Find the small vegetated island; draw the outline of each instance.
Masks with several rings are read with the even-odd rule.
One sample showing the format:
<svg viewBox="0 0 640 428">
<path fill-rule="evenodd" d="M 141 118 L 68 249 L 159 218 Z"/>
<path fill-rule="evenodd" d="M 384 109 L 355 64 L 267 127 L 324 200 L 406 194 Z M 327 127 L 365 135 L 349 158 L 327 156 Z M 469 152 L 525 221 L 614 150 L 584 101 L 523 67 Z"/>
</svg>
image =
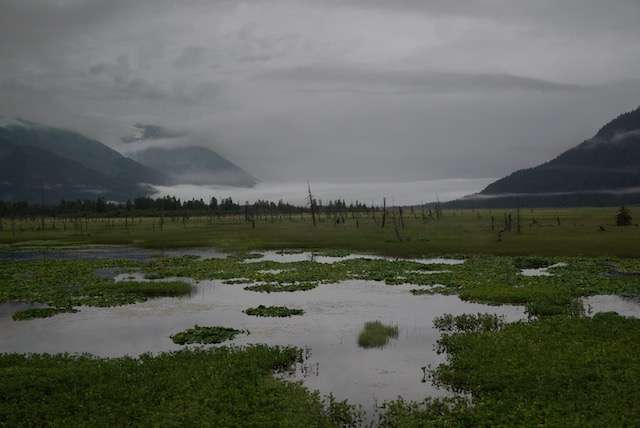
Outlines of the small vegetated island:
<svg viewBox="0 0 640 428">
<path fill-rule="evenodd" d="M 213 326 L 201 326 L 195 325 L 194 327 L 180 332 L 170 337 L 173 342 L 180 345 L 195 344 L 215 344 L 231 340 L 239 334 L 243 333 L 243 331 L 227 327 Z"/>
<path fill-rule="evenodd" d="M 300 309 L 296 309 L 288 308 L 284 306 L 269 306 L 259 305 L 258 307 L 250 308 L 243 311 L 248 315 L 252 316 L 265 317 L 288 317 L 300 315 L 304 315 L 304 310 Z"/>
</svg>

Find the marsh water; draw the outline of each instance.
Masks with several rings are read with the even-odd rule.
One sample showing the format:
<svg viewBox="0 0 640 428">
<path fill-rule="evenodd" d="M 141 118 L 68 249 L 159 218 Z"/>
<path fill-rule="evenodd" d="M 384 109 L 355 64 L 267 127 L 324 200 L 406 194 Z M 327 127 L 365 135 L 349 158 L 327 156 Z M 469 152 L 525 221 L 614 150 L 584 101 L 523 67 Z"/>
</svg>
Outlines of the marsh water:
<svg viewBox="0 0 640 428">
<path fill-rule="evenodd" d="M 262 343 L 272 345 L 292 345 L 305 349 L 307 357 L 287 378 L 301 381 L 309 388 L 360 404 L 371 414 L 380 402 L 401 397 L 412 401 L 448 393 L 423 380 L 423 367 L 436 366 L 445 358 L 434 349 L 440 333 L 433 327 L 433 318 L 448 313 L 492 313 L 505 316 L 507 322 L 526 318 L 523 307 L 505 305 L 491 306 L 461 301 L 457 296 L 433 295 L 414 296 L 408 292 L 413 286 L 392 286 L 370 281 L 351 280 L 335 284 L 325 284 L 311 290 L 289 293 L 261 293 L 245 290 L 242 285 L 223 284 L 219 281 L 203 281 L 195 283 L 193 293 L 187 297 L 151 299 L 143 303 L 110 308 L 83 308 L 77 313 L 61 314 L 51 318 L 15 322 L 11 318 L 12 313 L 29 306 L 23 303 L 0 304 L 0 352 L 90 353 L 101 356 L 133 356 L 149 352 L 155 353 L 182 349 L 171 341 L 170 336 L 195 325 L 216 325 L 248 330 L 251 334 L 243 334 L 224 344 L 242 345 Z M 357 337 L 368 321 L 379 321 L 398 328 L 398 338 L 392 338 L 385 347 L 365 349 L 358 346 Z M 305 315 L 287 318 L 265 318 L 248 316 L 242 311 L 262 304 L 304 309 Z M 310 257 L 308 253 L 287 254 L 266 252 L 263 259 L 287 261 Z M 217 251 L 180 251 L 180 253 L 214 257 Z M 425 259 L 423 263 L 461 263 L 461 260 Z M 616 305 L 614 301 L 591 299 L 593 305 Z M 116 276 L 116 280 L 129 278 L 129 274 Z M 328 258 L 317 261 L 328 262 L 336 261 Z"/>
</svg>

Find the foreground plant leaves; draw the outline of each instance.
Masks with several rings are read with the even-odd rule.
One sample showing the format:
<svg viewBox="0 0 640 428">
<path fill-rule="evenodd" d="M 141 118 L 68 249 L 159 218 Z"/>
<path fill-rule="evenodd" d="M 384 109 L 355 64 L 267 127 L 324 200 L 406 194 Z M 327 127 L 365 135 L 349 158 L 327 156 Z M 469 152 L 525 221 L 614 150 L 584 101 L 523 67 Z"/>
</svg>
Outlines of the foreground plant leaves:
<svg viewBox="0 0 640 428">
<path fill-rule="evenodd" d="M 107 427 L 130 426 L 290 427 L 356 427 L 362 419 L 362 412 L 345 402 L 336 401 L 333 397 L 323 398 L 298 383 L 277 380 L 271 374 L 273 370 L 286 370 L 302 357 L 299 348 L 256 346 L 241 349 L 223 347 L 211 350 L 192 350 L 130 358 L 103 359 L 89 356 L 0 354 L 0 426 L 17 427 L 46 426 L 77 427 L 96 426 Z"/>
</svg>

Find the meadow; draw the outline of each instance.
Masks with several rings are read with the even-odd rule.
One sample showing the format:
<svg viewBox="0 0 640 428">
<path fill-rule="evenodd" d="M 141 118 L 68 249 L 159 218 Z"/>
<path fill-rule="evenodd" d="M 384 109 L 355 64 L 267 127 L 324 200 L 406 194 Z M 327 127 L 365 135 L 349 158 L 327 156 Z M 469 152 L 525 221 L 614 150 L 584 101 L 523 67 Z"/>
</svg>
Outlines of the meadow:
<svg viewBox="0 0 640 428">
<path fill-rule="evenodd" d="M 124 214 L 106 218 L 99 217 L 0 219 L 0 248 L 45 247 L 85 244 L 110 245 L 128 245 L 159 249 L 203 246 L 229 251 L 245 252 L 258 249 L 323 249 L 373 253 L 402 257 L 461 254 L 578 256 L 601 256 L 640 257 L 640 228 L 635 224 L 625 227 L 615 226 L 616 208 L 531 209 L 511 210 L 444 210 L 428 215 L 421 208 L 397 210 L 389 208 L 385 214 L 379 211 L 332 213 L 318 213 L 315 227 L 309 213 L 301 214 L 252 216 L 236 215 L 187 217 L 166 215 L 161 217 L 135 217 Z"/>
<path fill-rule="evenodd" d="M 382 403 L 376 419 L 366 418 L 358 406 L 311 391 L 300 384 L 272 377 L 273 372 L 288 370 L 300 361 L 300 349 L 259 346 L 238 348 L 225 342 L 251 334 L 233 326 L 197 325 L 182 331 L 176 329 L 171 340 L 189 349 L 135 358 L 101 358 L 88 356 L 0 354 L 0 426 L 107 426 L 133 424 L 144 426 L 328 426 L 349 427 L 372 423 L 380 427 L 477 426 L 633 426 L 640 417 L 640 392 L 635 381 L 640 375 L 639 320 L 610 313 L 588 314 L 581 300 L 588 296 L 615 295 L 637 300 L 640 295 L 640 227 L 615 225 L 615 208 L 583 208 L 579 209 L 491 210 L 445 210 L 435 216 L 420 211 L 389 209 L 384 218 L 371 212 L 318 215 L 315 226 L 310 214 L 251 218 L 241 216 L 176 218 L 168 217 L 53 219 L 2 219 L 0 254 L 39 253 L 35 260 L 0 260 L 0 302 L 34 302 L 48 307 L 27 308 L 12 315 L 17 323 L 44 322 L 92 307 L 123 306 L 153 299 L 188 295 L 197 281 L 215 281 L 253 293 L 303 293 L 349 281 L 368 281 L 391 287 L 408 287 L 406 295 L 419 300 L 438 294 L 458 296 L 462 301 L 523 307 L 527 318 L 510 323 L 492 314 L 443 315 L 432 322 L 439 331 L 438 351 L 446 355 L 444 364 L 422 368 L 426 380 L 451 393 L 447 398 L 426 397 L 421 401 L 393 400 Z M 214 247 L 228 252 L 227 258 L 201 258 L 190 256 L 157 257 L 146 260 L 61 260 L 47 257 L 47 252 L 84 245 L 127 245 L 157 250 L 187 247 Z M 375 321 L 367 322 L 357 338 L 358 345 L 374 353 L 399 336 L 397 325 Z M 308 315 L 306 310 L 284 306 L 243 306 L 246 316 L 297 320 Z M 336 259 L 331 264 L 310 260 L 277 262 L 263 259 L 257 250 L 277 250 L 284 254 L 297 254 L 305 250 Z M 441 261 L 425 265 L 408 257 L 451 256 L 465 261 L 457 265 Z M 384 255 L 388 258 L 349 258 L 350 253 Z M 100 274 L 106 271 L 125 275 L 121 281 Z M 198 344 L 223 344 L 201 349 Z"/>
</svg>

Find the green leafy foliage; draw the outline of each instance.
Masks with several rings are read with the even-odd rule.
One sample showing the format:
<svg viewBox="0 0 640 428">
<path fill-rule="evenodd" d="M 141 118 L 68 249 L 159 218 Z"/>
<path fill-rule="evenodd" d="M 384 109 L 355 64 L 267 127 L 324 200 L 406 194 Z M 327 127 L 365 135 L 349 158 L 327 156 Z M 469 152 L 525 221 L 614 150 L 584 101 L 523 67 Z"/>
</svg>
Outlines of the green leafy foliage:
<svg viewBox="0 0 640 428">
<path fill-rule="evenodd" d="M 447 314 L 435 318 L 433 322 L 434 326 L 440 330 L 448 333 L 455 332 L 478 332 L 497 331 L 505 325 L 504 317 L 491 314 L 485 314 L 479 313 L 475 315 L 471 314 L 465 314 L 457 315 Z"/>
<path fill-rule="evenodd" d="M 471 397 L 471 402 L 462 398 L 426 401 L 422 403 L 410 403 L 399 401 L 388 403 L 381 421 L 383 427 L 470 426 L 635 426 L 640 418 L 640 385 L 633 380 L 640 378 L 640 320 L 608 313 L 589 318 L 555 316 L 532 322 L 521 322 L 504 325 L 500 330 L 467 332 L 443 335 L 440 344 L 449 361 L 431 372 L 435 383 Z"/>
<path fill-rule="evenodd" d="M 180 345 L 193 344 L 217 344 L 228 340 L 232 340 L 238 334 L 242 333 L 242 331 L 231 328 L 216 326 L 201 326 L 195 325 L 194 327 L 183 331 L 171 336 L 173 342 Z"/>
<path fill-rule="evenodd" d="M 550 260 L 542 257 L 528 256 L 530 257 L 514 257 L 514 266 L 519 269 L 534 269 L 545 268 L 553 264 Z"/>
<path fill-rule="evenodd" d="M 300 309 L 294 309 L 288 308 L 284 306 L 268 306 L 260 305 L 254 308 L 250 308 L 244 311 L 247 315 L 263 317 L 287 317 L 304 314 L 304 310 Z"/>
<path fill-rule="evenodd" d="M 83 427 L 90 426 L 169 426 L 256 427 L 354 427 L 362 420 L 362 412 L 357 408 L 329 397 L 324 400 L 317 392 L 310 392 L 298 383 L 278 380 L 271 375 L 272 371 L 285 370 L 301 358 L 301 350 L 293 348 L 256 345 L 243 349 L 223 347 L 209 350 L 191 350 L 130 358 L 103 359 L 89 356 L 0 354 L 0 426 L 22 427 L 41 426 Z"/>
<path fill-rule="evenodd" d="M 79 306 L 87 306 L 108 307 L 145 301 L 149 298 L 188 295 L 192 289 L 191 285 L 182 281 L 163 281 L 159 282 L 139 281 L 127 281 L 119 282 L 95 274 L 97 270 L 115 268 L 132 269 L 141 267 L 139 263 L 123 260 L 38 260 L 16 262 L 0 261 L 0 302 L 21 301 L 46 304 L 57 310 L 28 312 L 28 315 L 51 316 L 61 312 L 60 307 L 69 309 Z"/>
</svg>

